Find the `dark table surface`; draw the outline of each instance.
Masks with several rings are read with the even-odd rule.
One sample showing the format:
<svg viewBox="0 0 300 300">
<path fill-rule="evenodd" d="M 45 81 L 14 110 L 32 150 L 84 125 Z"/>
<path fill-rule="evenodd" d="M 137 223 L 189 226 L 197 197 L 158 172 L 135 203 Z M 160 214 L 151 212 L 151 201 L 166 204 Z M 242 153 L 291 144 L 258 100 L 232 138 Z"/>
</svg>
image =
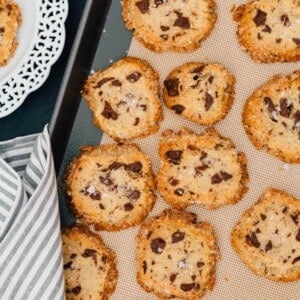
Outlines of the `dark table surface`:
<svg viewBox="0 0 300 300">
<path fill-rule="evenodd" d="M 66 40 L 63 52 L 60 58 L 53 66 L 50 74 L 43 86 L 33 93 L 29 95 L 20 108 L 7 117 L 0 119 L 0 141 L 24 135 L 40 132 L 46 123 L 49 123 L 55 103 L 59 90 L 60 85 L 71 49 L 73 42 L 86 1 L 86 0 L 71 1 L 69 8 L 69 12 L 66 24 Z"/>
</svg>

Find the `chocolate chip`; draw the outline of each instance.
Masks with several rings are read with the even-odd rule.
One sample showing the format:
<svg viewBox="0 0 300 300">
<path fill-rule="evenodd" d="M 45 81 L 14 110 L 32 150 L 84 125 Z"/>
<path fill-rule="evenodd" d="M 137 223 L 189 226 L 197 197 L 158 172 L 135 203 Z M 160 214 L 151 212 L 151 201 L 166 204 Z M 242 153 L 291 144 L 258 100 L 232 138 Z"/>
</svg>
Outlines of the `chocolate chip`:
<svg viewBox="0 0 300 300">
<path fill-rule="evenodd" d="M 108 186 L 113 184 L 113 182 L 110 178 L 106 177 L 104 177 L 100 176 L 99 178 L 101 183 Z"/>
<path fill-rule="evenodd" d="M 89 197 L 93 200 L 99 200 L 97 201 L 101 200 L 101 196 L 100 192 L 96 191 L 95 192 L 89 195 Z"/>
<path fill-rule="evenodd" d="M 166 41 L 167 39 L 168 41 L 169 35 L 165 34 L 163 34 L 159 36 L 161 37 L 161 38 Z"/>
<path fill-rule="evenodd" d="M 183 291 L 187 292 L 193 290 L 191 289 L 195 288 L 195 283 L 184 283 L 180 285 L 180 287 Z"/>
<path fill-rule="evenodd" d="M 298 231 L 296 235 L 296 240 L 300 242 L 300 229 L 298 229 Z"/>
<path fill-rule="evenodd" d="M 285 25 L 283 26 L 290 26 L 291 24 L 289 18 L 287 14 L 283 14 L 283 16 L 282 14 L 280 18 L 281 22 Z"/>
<path fill-rule="evenodd" d="M 288 209 L 288 207 L 284 207 L 284 210 L 283 208 L 282 213 L 286 213 Z"/>
<path fill-rule="evenodd" d="M 185 17 L 181 17 L 183 16 L 179 17 L 179 18 L 175 20 L 174 25 L 175 26 L 185 29 L 189 29 L 190 27 L 190 23 L 189 18 Z"/>
<path fill-rule="evenodd" d="M 298 218 L 299 214 L 294 214 L 296 215 L 291 215 L 291 217 L 293 221 L 297 226 L 298 224 Z"/>
<path fill-rule="evenodd" d="M 161 25 L 160 27 L 162 31 L 167 31 L 171 28 L 170 27 Z"/>
<path fill-rule="evenodd" d="M 164 241 L 162 238 L 156 238 L 151 241 L 151 248 L 153 252 L 157 254 L 161 254 L 163 251 L 166 245 L 165 239 Z"/>
<path fill-rule="evenodd" d="M 142 75 L 140 72 L 134 71 L 136 72 L 134 72 L 126 77 L 126 78 L 129 82 L 134 83 L 139 80 Z"/>
<path fill-rule="evenodd" d="M 73 290 L 71 290 L 73 294 L 78 295 L 81 291 L 81 286 L 77 286 L 73 288 L 71 289 Z"/>
<path fill-rule="evenodd" d="M 265 252 L 267 252 L 271 250 L 272 250 L 273 247 L 272 242 L 270 239 L 269 241 L 266 245 L 265 248 Z"/>
<path fill-rule="evenodd" d="M 175 280 L 177 276 L 177 274 L 173 273 L 170 275 L 170 281 L 172 284 Z"/>
<path fill-rule="evenodd" d="M 124 206 L 124 210 L 127 211 L 132 211 L 134 208 L 133 204 L 129 203 L 126 203 Z"/>
<path fill-rule="evenodd" d="M 113 80 L 111 84 L 113 85 L 111 86 L 120 86 L 123 84 L 118 80 Z"/>
<path fill-rule="evenodd" d="M 101 203 L 100 202 L 99 207 L 102 211 L 103 210 L 105 209 L 104 205 Z"/>
<path fill-rule="evenodd" d="M 72 253 L 70 257 L 72 258 L 70 259 L 73 259 L 78 256 L 77 255 L 76 253 Z"/>
<path fill-rule="evenodd" d="M 271 33 L 272 31 L 272 29 L 267 25 L 266 24 L 262 30 L 264 32 Z"/>
<path fill-rule="evenodd" d="M 197 267 L 200 268 L 201 268 L 206 264 L 204 262 L 198 261 L 197 263 Z"/>
<path fill-rule="evenodd" d="M 82 257 L 94 257 L 96 255 L 97 251 L 93 249 L 85 249 L 84 254 L 83 252 Z"/>
<path fill-rule="evenodd" d="M 179 87 L 179 80 L 178 78 L 174 78 L 172 79 L 168 79 L 164 81 L 164 85 L 166 89 L 169 96 L 172 97 L 178 96 L 179 94 L 178 85 Z"/>
<path fill-rule="evenodd" d="M 118 115 L 117 114 L 112 108 L 110 104 L 106 101 L 105 100 L 105 105 L 102 113 L 101 113 L 103 117 L 105 117 L 107 119 L 117 120 L 118 119 Z"/>
<path fill-rule="evenodd" d="M 175 105 L 170 108 L 173 110 L 174 110 L 176 114 L 181 114 L 185 109 L 186 108 L 182 105 L 178 105 L 180 104 L 176 105 Z"/>
<path fill-rule="evenodd" d="M 246 235 L 246 242 L 251 246 L 255 246 L 253 247 L 259 248 L 260 246 L 260 242 L 258 240 L 255 232 L 252 232 L 251 235 Z"/>
<path fill-rule="evenodd" d="M 147 110 L 147 105 L 140 105 L 140 106 L 144 112 L 145 111 Z"/>
<path fill-rule="evenodd" d="M 300 262 L 300 256 L 296 257 L 292 262 L 292 264 L 294 264 L 298 262 L 299 260 Z"/>
<path fill-rule="evenodd" d="M 292 39 L 294 43 L 298 46 L 300 45 L 300 38 L 294 38 Z"/>
<path fill-rule="evenodd" d="M 166 152 L 166 156 L 169 162 L 171 162 L 173 164 L 178 165 L 180 162 L 182 155 L 182 151 L 178 150 L 171 150 Z"/>
<path fill-rule="evenodd" d="M 129 199 L 134 201 L 139 199 L 141 194 L 142 193 L 138 190 L 137 189 L 133 190 L 130 190 L 130 191 L 127 196 Z"/>
<path fill-rule="evenodd" d="M 145 261 L 143 261 L 143 269 L 145 275 L 147 271 L 147 262 Z"/>
<path fill-rule="evenodd" d="M 104 78 L 99 81 L 96 85 L 96 86 L 93 87 L 95 88 L 99 88 L 104 84 L 107 82 L 108 82 L 114 79 L 114 77 L 110 77 L 108 78 Z"/>
<path fill-rule="evenodd" d="M 202 72 L 205 67 L 205 65 L 200 65 L 202 66 L 199 66 L 192 70 L 191 73 L 198 73 L 198 74 Z"/>
<path fill-rule="evenodd" d="M 300 120 L 300 110 L 297 110 L 294 116 L 294 121 L 295 127 L 297 124 L 298 122 L 299 124 Z"/>
<path fill-rule="evenodd" d="M 174 194 L 178 196 L 182 196 L 184 194 L 184 190 L 181 188 L 179 188 L 175 190 L 174 193 Z"/>
<path fill-rule="evenodd" d="M 72 265 L 73 262 L 71 261 L 69 262 L 65 264 L 64 264 L 63 268 L 66 269 L 70 269 Z"/>
<path fill-rule="evenodd" d="M 266 97 L 264 99 L 265 106 L 266 105 L 269 112 L 271 113 L 275 111 L 276 111 L 275 105 L 273 103 L 271 99 L 272 98 Z"/>
<path fill-rule="evenodd" d="M 0 27 L 0 33 L 4 33 L 5 32 L 5 28 L 4 27 Z"/>
<path fill-rule="evenodd" d="M 220 174 L 223 180 L 226 181 L 232 178 L 233 176 L 230 174 L 226 172 L 222 171 L 221 170 Z"/>
<path fill-rule="evenodd" d="M 176 243 L 182 241 L 184 239 L 185 235 L 185 233 L 178 230 L 179 231 L 174 232 L 171 237 L 172 237 L 172 243 Z"/>
<path fill-rule="evenodd" d="M 142 14 L 144 14 L 148 12 L 150 4 L 150 1 L 148 0 L 142 0 L 137 2 L 135 3 L 137 4 L 135 4 L 138 8 Z"/>
<path fill-rule="evenodd" d="M 284 117 L 288 118 L 290 115 L 292 109 L 292 105 L 288 103 L 286 98 L 282 98 L 281 100 L 280 98 L 280 114 L 283 118 Z"/>
<path fill-rule="evenodd" d="M 173 178 L 169 178 L 169 180 L 168 180 L 170 184 L 170 185 L 175 186 L 179 184 L 179 180 Z"/>
<path fill-rule="evenodd" d="M 208 154 L 206 152 L 202 151 L 201 153 L 200 160 L 204 160 L 207 156 Z"/>
<path fill-rule="evenodd" d="M 266 219 L 266 215 L 264 214 L 260 214 L 261 219 L 264 220 Z"/>
<path fill-rule="evenodd" d="M 129 170 L 133 172 L 138 173 L 142 170 L 143 166 L 141 162 L 138 161 L 127 165 L 126 166 L 126 170 Z"/>
<path fill-rule="evenodd" d="M 257 233 L 261 233 L 261 231 L 258 227 L 255 232 Z"/>
<path fill-rule="evenodd" d="M 108 169 L 111 170 L 116 170 L 122 167 L 124 165 L 122 164 L 117 162 L 113 162 L 113 163 L 109 165 Z"/>
<path fill-rule="evenodd" d="M 218 173 L 217 173 L 213 175 L 211 179 L 211 183 L 213 184 L 217 184 L 221 183 L 223 179 L 222 178 Z"/>
<path fill-rule="evenodd" d="M 107 256 L 105 255 L 103 255 L 101 259 L 104 264 L 105 264 L 107 260 Z"/>
<path fill-rule="evenodd" d="M 194 280 L 195 282 L 196 276 L 196 275 L 192 275 L 191 277 L 193 281 Z"/>
<path fill-rule="evenodd" d="M 205 107 L 206 111 L 208 111 L 214 102 L 214 100 L 212 96 L 208 93 L 206 91 L 205 100 Z"/>
<path fill-rule="evenodd" d="M 281 38 L 278 38 L 274 41 L 277 41 L 275 42 L 279 44 L 283 41 L 282 40 Z"/>
<path fill-rule="evenodd" d="M 258 27 L 265 24 L 267 15 L 265 12 L 259 9 L 258 8 L 256 15 L 253 20 L 255 23 L 257 27 Z"/>
<path fill-rule="evenodd" d="M 196 176 L 197 175 L 202 175 L 202 171 L 203 171 L 209 168 L 209 166 L 205 164 L 203 164 L 203 165 L 195 167 Z"/>
<path fill-rule="evenodd" d="M 214 80 L 214 76 L 210 76 L 208 79 L 208 81 L 211 85 L 212 84 Z"/>
<path fill-rule="evenodd" d="M 258 33 L 257 36 L 257 37 L 260 41 L 262 38 L 261 33 Z"/>
</svg>

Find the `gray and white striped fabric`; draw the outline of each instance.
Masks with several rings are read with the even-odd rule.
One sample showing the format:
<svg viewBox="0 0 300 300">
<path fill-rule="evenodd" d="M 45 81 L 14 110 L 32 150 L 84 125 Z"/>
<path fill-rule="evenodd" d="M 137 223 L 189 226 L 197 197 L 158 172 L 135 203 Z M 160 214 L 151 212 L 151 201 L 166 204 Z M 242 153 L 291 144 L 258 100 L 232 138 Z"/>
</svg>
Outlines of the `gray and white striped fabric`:
<svg viewBox="0 0 300 300">
<path fill-rule="evenodd" d="M 50 140 L 47 127 L 45 127 L 43 133 L 19 138 L 4 142 L 0 142 L 0 296 L 0 300 L 23 299 L 64 299 L 64 287 L 59 215 L 58 200 L 55 171 L 52 158 Z"/>
</svg>

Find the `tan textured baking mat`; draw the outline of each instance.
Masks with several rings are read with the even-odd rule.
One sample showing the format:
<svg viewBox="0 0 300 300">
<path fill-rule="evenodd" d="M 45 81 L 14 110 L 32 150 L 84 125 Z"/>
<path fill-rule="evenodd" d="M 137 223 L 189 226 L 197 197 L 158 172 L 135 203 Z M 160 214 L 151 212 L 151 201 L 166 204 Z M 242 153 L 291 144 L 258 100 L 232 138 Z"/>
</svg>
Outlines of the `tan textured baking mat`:
<svg viewBox="0 0 300 300">
<path fill-rule="evenodd" d="M 265 153 L 255 150 L 246 135 L 242 127 L 241 114 L 244 102 L 254 89 L 263 83 L 273 75 L 279 73 L 287 74 L 300 68 L 300 63 L 263 65 L 256 64 L 240 49 L 235 36 L 236 27 L 231 17 L 230 9 L 234 3 L 238 4 L 243 1 L 218 1 L 218 19 L 215 29 L 199 50 L 188 54 L 156 54 L 146 49 L 134 39 L 131 44 L 129 55 L 146 59 L 160 74 L 162 82 L 171 69 L 183 63 L 191 61 L 219 62 L 229 69 L 236 77 L 237 81 L 235 102 L 228 116 L 215 127 L 224 135 L 231 137 L 235 142 L 237 149 L 244 151 L 249 159 L 248 169 L 250 176 L 250 189 L 246 196 L 237 204 L 213 211 L 209 211 L 195 205 L 188 209 L 198 214 L 198 220 L 206 220 L 213 224 L 216 230 L 222 257 L 217 268 L 217 278 L 214 290 L 206 294 L 205 299 L 224 300 L 242 299 L 293 300 L 300 299 L 300 283 L 276 283 L 254 275 L 245 267 L 232 249 L 230 243 L 230 233 L 233 226 L 241 216 L 242 212 L 253 204 L 264 189 L 271 186 L 288 191 L 296 196 L 300 197 L 300 166 L 287 165 Z M 156 299 L 152 294 L 148 294 L 140 288 L 135 279 L 136 272 L 134 254 L 134 239 L 139 227 L 114 233 L 101 232 L 105 241 L 117 254 L 118 260 L 119 278 L 117 288 L 112 298 L 117 300 Z M 186 126 L 198 132 L 202 131 L 203 127 L 192 123 L 170 112 L 164 106 L 164 113 L 165 119 L 161 126 L 161 131 L 170 128 L 177 130 L 182 126 Z M 146 138 L 135 141 L 152 159 L 154 171 L 158 170 L 159 164 L 157 152 L 157 135 Z M 161 212 L 167 206 L 159 196 L 151 215 L 155 215 Z M 105 135 L 102 142 L 106 143 L 112 141 Z"/>
</svg>

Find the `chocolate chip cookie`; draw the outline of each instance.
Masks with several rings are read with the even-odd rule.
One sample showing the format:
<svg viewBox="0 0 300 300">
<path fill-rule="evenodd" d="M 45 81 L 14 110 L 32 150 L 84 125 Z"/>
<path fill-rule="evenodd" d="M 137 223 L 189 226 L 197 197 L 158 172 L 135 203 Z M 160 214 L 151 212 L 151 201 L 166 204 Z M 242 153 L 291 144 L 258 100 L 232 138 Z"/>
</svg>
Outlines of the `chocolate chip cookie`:
<svg viewBox="0 0 300 300">
<path fill-rule="evenodd" d="M 245 154 L 236 150 L 233 142 L 229 139 L 221 136 L 211 127 L 201 134 L 197 134 L 187 129 L 183 128 L 180 132 L 176 133 L 171 130 L 165 131 L 162 135 L 159 141 L 159 154 L 162 166 L 157 175 L 157 187 L 163 198 L 172 205 L 178 208 L 184 208 L 193 203 L 197 203 L 208 209 L 216 209 L 222 206 L 230 204 L 234 204 L 239 201 L 247 190 L 248 177 L 247 168 L 247 160 Z"/>
<path fill-rule="evenodd" d="M 191 0 L 187 1 L 167 0 L 123 0 L 123 17 L 126 27 L 130 30 L 134 30 L 134 37 L 146 47 L 156 52 L 168 51 L 181 52 L 185 52 L 194 50 L 198 48 L 203 40 L 209 35 L 215 24 L 217 16 L 216 9 L 216 5 L 214 0 Z"/>
<path fill-rule="evenodd" d="M 160 215 L 144 222 L 137 236 L 136 241 L 137 279 L 140 285 L 148 292 L 152 292 L 161 298 L 165 299 L 170 298 L 187 299 L 191 300 L 196 299 L 200 299 L 208 290 L 212 290 L 215 282 L 216 264 L 220 257 L 213 228 L 210 224 L 205 222 L 197 223 L 195 214 L 173 210 L 166 210 Z"/>
<path fill-rule="evenodd" d="M 104 245 L 100 236 L 93 234 L 84 227 L 74 227 L 72 228 L 64 229 L 62 235 L 63 249 L 64 273 L 65 283 L 66 299 L 96 299 L 107 300 L 114 291 L 117 283 L 118 273 L 116 269 L 116 257 L 112 250 L 111 250 Z"/>
<path fill-rule="evenodd" d="M 299 100 L 300 94 L 300 72 L 299 71 L 287 76 L 276 76 L 254 91 L 252 95 L 247 101 L 244 108 L 243 117 L 244 128 L 253 144 L 257 149 L 262 149 L 282 160 L 288 163 L 300 163 L 300 104 Z"/>
<path fill-rule="evenodd" d="M 84 86 L 83 95 L 94 115 L 94 124 L 99 127 L 107 134 L 119 141 L 132 139 L 138 137 L 144 137 L 156 132 L 159 128 L 159 123 L 162 119 L 162 113 L 159 96 L 159 87 L 158 74 L 146 61 L 131 57 L 127 57 L 116 62 L 106 69 L 97 72 L 89 76 Z"/>
<path fill-rule="evenodd" d="M 5 66 L 9 60 L 14 54 L 18 44 L 17 39 L 17 33 L 18 29 L 22 22 L 21 12 L 17 4 L 10 0 L 0 0 L 0 66 Z"/>
<path fill-rule="evenodd" d="M 285 192 L 271 188 L 265 191 L 256 204 L 255 204 L 243 214 L 238 224 L 236 224 L 232 233 L 232 246 L 245 264 L 256 274 L 275 281 L 282 281 L 286 282 L 300 280 L 300 200 L 293 197 Z"/>
<path fill-rule="evenodd" d="M 300 61 L 300 6 L 298 0 L 279 0 L 275 1 L 265 0 L 253 0 L 245 4 L 238 7 L 232 7 L 233 18 L 238 24 L 237 36 L 241 45 L 250 55 L 254 61 L 266 63 Z"/>
<path fill-rule="evenodd" d="M 224 118 L 232 105 L 234 97 L 234 92 L 235 78 L 232 74 L 219 64 L 208 64 L 192 62 L 180 66 L 172 71 L 164 82 L 163 96 L 166 106 L 176 113 L 192 121 L 202 125 L 211 125 Z"/>
<path fill-rule="evenodd" d="M 85 146 L 81 148 L 80 155 L 72 161 L 66 171 L 63 181 L 64 190 L 69 200 L 70 207 L 81 221 L 89 224 L 93 224 L 96 230 L 107 230 L 111 231 L 118 230 L 139 224 L 147 215 L 152 208 L 155 202 L 155 197 L 153 193 L 155 186 L 149 158 L 141 152 L 137 145 L 119 145 Z"/>
</svg>

